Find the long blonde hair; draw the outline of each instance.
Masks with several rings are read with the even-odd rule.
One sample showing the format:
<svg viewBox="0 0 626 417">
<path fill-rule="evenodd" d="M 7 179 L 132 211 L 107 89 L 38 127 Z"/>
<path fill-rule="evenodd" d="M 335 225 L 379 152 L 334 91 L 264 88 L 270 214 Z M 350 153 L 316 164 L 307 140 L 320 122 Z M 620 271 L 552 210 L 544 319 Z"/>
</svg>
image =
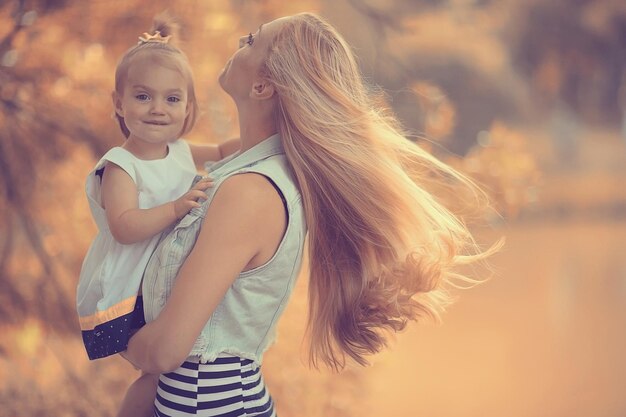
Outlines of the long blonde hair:
<svg viewBox="0 0 626 417">
<path fill-rule="evenodd" d="M 480 249 L 465 225 L 424 186 L 435 178 L 445 182 L 453 181 L 476 193 L 481 192 L 470 180 L 435 158 L 405 137 L 397 121 L 365 86 L 351 49 L 333 27 L 314 14 L 304 13 L 291 17 L 273 40 L 261 74 L 275 86 L 277 94 L 276 120 L 286 154 L 302 194 L 309 236 L 310 281 L 308 330 L 310 341 L 310 361 L 315 367 L 321 361 L 336 370 L 345 367 L 346 355 L 361 364 L 367 364 L 366 356 L 379 351 L 386 345 L 388 331 L 399 331 L 411 320 L 424 316 L 437 317 L 452 300 L 447 288 L 455 281 L 476 281 L 455 271 L 455 267 L 484 259 L 499 248 L 499 243 L 484 251 Z"/>
</svg>

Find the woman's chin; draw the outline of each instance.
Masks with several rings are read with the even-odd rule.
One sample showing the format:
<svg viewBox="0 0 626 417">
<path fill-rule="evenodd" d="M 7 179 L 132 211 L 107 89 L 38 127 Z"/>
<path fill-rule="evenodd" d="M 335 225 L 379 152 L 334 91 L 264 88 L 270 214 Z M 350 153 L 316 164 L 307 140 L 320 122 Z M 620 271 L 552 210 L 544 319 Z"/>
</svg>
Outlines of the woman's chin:
<svg viewBox="0 0 626 417">
<path fill-rule="evenodd" d="M 223 90 L 224 88 L 224 82 L 226 75 L 228 69 L 230 64 L 230 62 L 229 60 L 218 76 L 218 81 Z"/>
<path fill-rule="evenodd" d="M 218 77 L 218 82 L 222 90 L 228 93 L 228 92 L 224 84 L 224 76 L 225 72 L 223 70 L 222 72 Z"/>
<path fill-rule="evenodd" d="M 229 59 L 224 66 L 221 72 L 223 74 L 228 71 L 231 65 L 232 61 L 233 60 Z"/>
</svg>

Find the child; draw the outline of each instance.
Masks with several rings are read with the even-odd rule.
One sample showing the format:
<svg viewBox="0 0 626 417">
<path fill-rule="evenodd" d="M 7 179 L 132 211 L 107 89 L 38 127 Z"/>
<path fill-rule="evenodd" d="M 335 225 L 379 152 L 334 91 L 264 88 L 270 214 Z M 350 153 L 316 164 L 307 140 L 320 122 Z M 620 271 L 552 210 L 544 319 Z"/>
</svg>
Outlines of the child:
<svg viewBox="0 0 626 417">
<path fill-rule="evenodd" d="M 196 167 L 208 160 L 218 160 L 238 149 L 238 139 L 219 145 L 191 145 L 179 138 L 190 131 L 196 121 L 197 107 L 191 70 L 185 54 L 171 42 L 175 26 L 167 14 L 155 17 L 153 32 L 139 38 L 139 43 L 125 52 L 116 69 L 115 90 L 112 95 L 116 116 L 126 140 L 122 146 L 113 148 L 104 155 L 87 178 L 86 189 L 91 211 L 99 230 L 84 260 L 77 289 L 77 307 L 83 339 L 89 358 L 93 360 L 124 351 L 132 333 L 144 324 L 141 291 L 142 275 L 161 233 L 199 204 L 197 199 L 207 199 L 204 190 L 211 186 L 210 180 L 202 179 L 189 189 L 196 175 Z M 156 376 L 144 374 L 131 388 L 119 415 L 150 415 L 156 387 Z"/>
</svg>

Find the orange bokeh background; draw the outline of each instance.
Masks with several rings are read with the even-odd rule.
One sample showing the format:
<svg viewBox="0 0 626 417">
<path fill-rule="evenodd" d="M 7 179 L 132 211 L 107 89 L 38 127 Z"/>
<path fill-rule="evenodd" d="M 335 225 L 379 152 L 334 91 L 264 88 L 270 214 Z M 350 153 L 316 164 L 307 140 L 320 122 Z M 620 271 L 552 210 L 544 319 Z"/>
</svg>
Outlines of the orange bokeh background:
<svg viewBox="0 0 626 417">
<path fill-rule="evenodd" d="M 197 142 L 219 142 L 238 134 L 236 110 L 215 80 L 240 37 L 272 18 L 304 11 L 318 12 L 336 26 L 354 48 L 367 81 L 384 89 L 387 101 L 419 144 L 482 183 L 496 208 L 474 229 L 480 242 L 490 243 L 505 235 L 507 246 L 492 259 L 492 278 L 480 286 L 458 292 L 459 300 L 444 316 L 442 324 L 413 323 L 365 368 L 351 366 L 341 374 L 307 369 L 303 338 L 306 313 L 306 269 L 279 327 L 278 343 L 266 355 L 264 374 L 281 416 L 500 417 L 609 417 L 626 415 L 626 358 L 626 113 L 626 3 L 620 0 L 553 1 L 527 0 L 327 0 L 111 1 L 6 0 L 0 4 L 0 394 L 0 416 L 113 416 L 136 372 L 119 357 L 89 362 L 83 348 L 74 309 L 75 288 L 82 259 L 96 230 L 84 195 L 84 177 L 102 153 L 123 140 L 111 115 L 110 95 L 117 58 L 148 28 L 154 15 L 168 7 L 183 23 L 183 45 L 194 70 L 202 116 L 188 139 Z"/>
</svg>

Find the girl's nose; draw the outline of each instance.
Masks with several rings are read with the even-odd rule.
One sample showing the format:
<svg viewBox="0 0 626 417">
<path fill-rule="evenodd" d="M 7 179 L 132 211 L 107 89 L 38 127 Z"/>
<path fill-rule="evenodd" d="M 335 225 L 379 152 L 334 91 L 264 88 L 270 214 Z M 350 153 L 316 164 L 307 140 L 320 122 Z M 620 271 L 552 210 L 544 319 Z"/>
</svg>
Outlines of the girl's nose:
<svg viewBox="0 0 626 417">
<path fill-rule="evenodd" d="M 154 100 L 152 101 L 151 112 L 153 114 L 164 114 L 165 110 L 164 109 L 164 103 L 160 100 Z"/>
</svg>

